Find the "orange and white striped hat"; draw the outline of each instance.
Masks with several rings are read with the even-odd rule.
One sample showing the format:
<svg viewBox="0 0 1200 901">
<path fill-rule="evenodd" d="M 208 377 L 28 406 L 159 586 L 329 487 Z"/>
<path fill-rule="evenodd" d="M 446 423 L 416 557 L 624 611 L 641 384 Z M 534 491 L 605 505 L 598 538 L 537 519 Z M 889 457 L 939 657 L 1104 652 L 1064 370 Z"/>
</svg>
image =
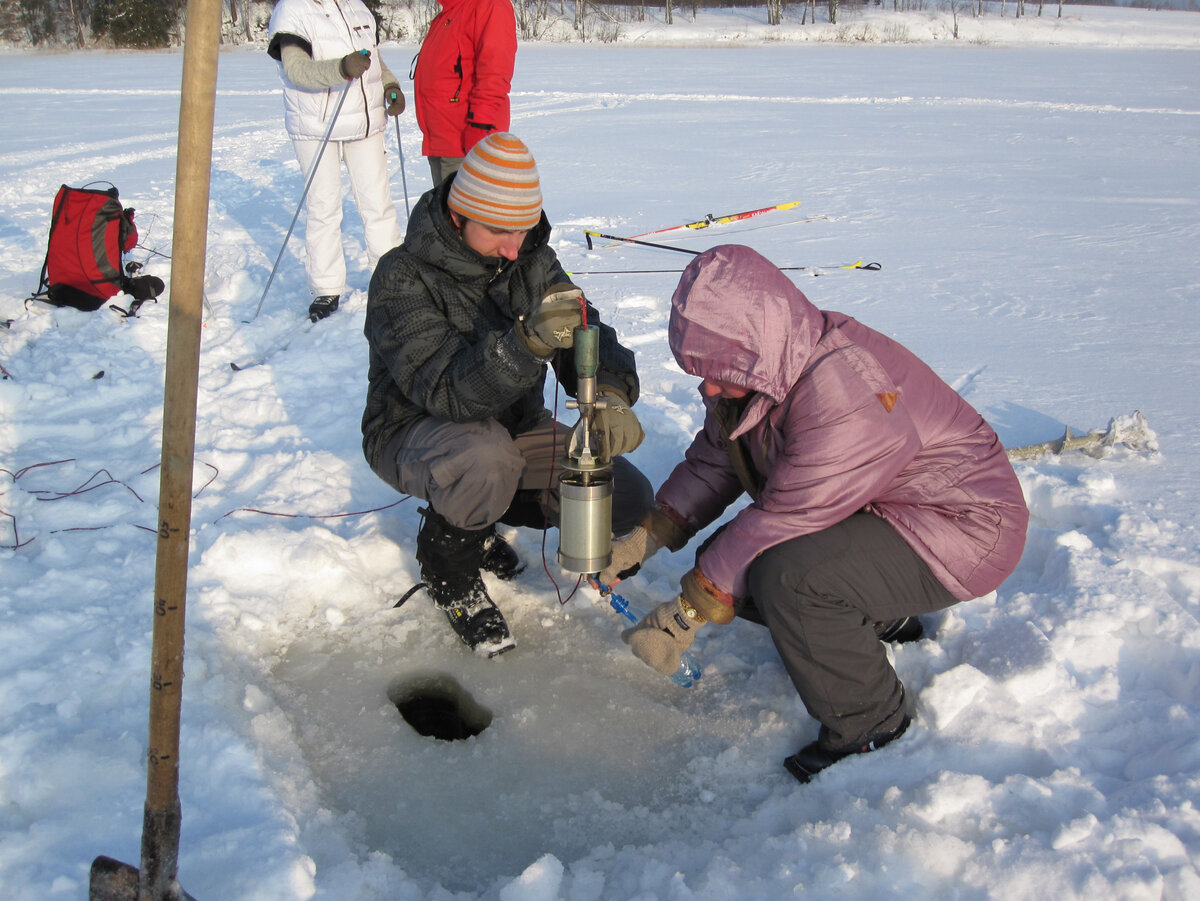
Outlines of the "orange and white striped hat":
<svg viewBox="0 0 1200 901">
<path fill-rule="evenodd" d="M 512 133 L 494 132 L 484 137 L 472 147 L 453 179 L 447 203 L 450 209 L 465 217 L 494 228 L 510 231 L 531 230 L 540 220 L 543 199 L 536 164 L 526 145 Z"/>
</svg>

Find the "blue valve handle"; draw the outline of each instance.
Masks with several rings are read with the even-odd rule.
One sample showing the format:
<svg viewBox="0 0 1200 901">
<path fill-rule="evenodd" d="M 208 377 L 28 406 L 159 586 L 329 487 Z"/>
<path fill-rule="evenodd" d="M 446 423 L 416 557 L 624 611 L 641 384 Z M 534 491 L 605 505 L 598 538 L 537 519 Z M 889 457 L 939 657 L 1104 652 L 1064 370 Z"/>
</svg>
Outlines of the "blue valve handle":
<svg viewBox="0 0 1200 901">
<path fill-rule="evenodd" d="M 696 658 L 688 650 L 681 653 L 681 662 L 679 668 L 668 677 L 680 687 L 689 687 L 702 676 L 702 670 Z M 611 607 L 631 623 L 636 625 L 644 618 L 645 614 L 629 605 L 627 601 L 620 595 L 612 591 L 610 587 L 603 585 L 595 580 L 591 580 L 593 585 L 599 590 L 602 595 L 607 595 Z"/>
</svg>

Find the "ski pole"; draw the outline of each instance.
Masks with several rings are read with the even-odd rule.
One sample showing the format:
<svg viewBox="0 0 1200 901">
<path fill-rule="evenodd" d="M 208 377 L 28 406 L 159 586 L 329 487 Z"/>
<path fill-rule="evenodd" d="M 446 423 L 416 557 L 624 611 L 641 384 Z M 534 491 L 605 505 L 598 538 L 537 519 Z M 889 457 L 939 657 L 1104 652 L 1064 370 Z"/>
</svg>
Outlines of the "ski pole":
<svg viewBox="0 0 1200 901">
<path fill-rule="evenodd" d="M 281 259 L 291 235 L 325 149 L 329 141 L 335 123 L 348 93 L 352 81 L 348 81 L 343 88 L 308 172 L 302 194 L 257 306 L 253 315 L 248 321 L 253 321 L 257 317 L 274 278 Z"/>
<path fill-rule="evenodd" d="M 406 179 L 404 158 L 400 130 L 399 117 L 395 117 L 395 124 L 402 182 L 406 212 L 406 216 L 411 217 Z"/>
<path fill-rule="evenodd" d="M 585 230 L 585 235 L 588 249 L 593 249 L 592 237 L 596 237 L 621 242 L 695 255 L 699 255 L 702 252 L 683 248 L 639 240 L 629 237 L 622 237 Z"/>
<path fill-rule="evenodd" d="M 610 606 L 633 625 L 637 625 L 645 617 L 644 613 L 631 607 L 623 597 L 615 592 L 608 586 L 602 584 L 594 579 L 589 579 L 592 585 L 599 591 L 602 596 L 607 596 Z M 668 677 L 680 687 L 689 687 L 702 676 L 702 670 L 696 658 L 688 651 L 682 651 L 680 667 Z"/>
</svg>

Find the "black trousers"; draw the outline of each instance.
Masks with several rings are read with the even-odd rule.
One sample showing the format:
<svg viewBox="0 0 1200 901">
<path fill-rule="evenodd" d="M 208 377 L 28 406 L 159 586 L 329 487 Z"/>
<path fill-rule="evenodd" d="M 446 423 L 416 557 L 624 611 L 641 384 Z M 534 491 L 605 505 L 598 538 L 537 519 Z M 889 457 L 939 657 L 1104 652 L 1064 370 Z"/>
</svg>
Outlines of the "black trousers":
<svg viewBox="0 0 1200 901">
<path fill-rule="evenodd" d="M 819 742 L 832 750 L 847 747 L 898 727 L 906 713 L 905 691 L 872 624 L 947 608 L 958 601 L 887 522 L 872 514 L 860 512 L 825 530 L 788 541 L 763 553 L 749 569 L 749 585 L 752 604 L 738 614 L 766 625 L 807 711 L 822 724 Z"/>
</svg>

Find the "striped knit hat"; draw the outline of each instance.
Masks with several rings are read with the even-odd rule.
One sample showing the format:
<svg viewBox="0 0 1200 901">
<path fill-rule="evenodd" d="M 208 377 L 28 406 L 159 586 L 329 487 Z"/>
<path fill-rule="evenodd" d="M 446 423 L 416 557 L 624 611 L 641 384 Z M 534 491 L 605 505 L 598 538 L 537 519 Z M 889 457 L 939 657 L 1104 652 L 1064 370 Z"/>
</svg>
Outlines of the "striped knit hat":
<svg viewBox="0 0 1200 901">
<path fill-rule="evenodd" d="M 526 145 L 512 133 L 490 133 L 472 147 L 453 179 L 447 203 L 450 209 L 465 217 L 494 228 L 510 231 L 531 230 L 541 219 L 542 197 L 536 164 Z"/>
</svg>

